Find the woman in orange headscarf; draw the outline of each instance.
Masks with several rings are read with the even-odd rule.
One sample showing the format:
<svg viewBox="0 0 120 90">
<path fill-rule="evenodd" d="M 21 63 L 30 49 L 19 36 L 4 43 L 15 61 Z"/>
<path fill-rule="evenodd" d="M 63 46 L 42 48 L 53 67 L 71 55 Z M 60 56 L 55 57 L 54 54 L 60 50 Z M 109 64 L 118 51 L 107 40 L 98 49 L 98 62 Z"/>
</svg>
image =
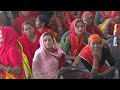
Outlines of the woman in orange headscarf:
<svg viewBox="0 0 120 90">
<path fill-rule="evenodd" d="M 22 60 L 22 56 L 19 50 L 17 40 L 17 35 L 15 31 L 12 27 L 6 26 L 2 27 L 0 27 L 0 74 L 1 78 L 6 79 L 24 79 L 26 78 L 25 73 L 23 67 Z"/>
<path fill-rule="evenodd" d="M 81 52 L 78 56 L 74 63 L 76 64 L 76 62 L 80 60 L 86 68 L 90 71 L 94 78 L 101 78 L 96 76 L 101 76 L 103 78 L 110 78 L 114 77 L 112 76 L 114 69 L 115 71 L 116 65 L 116 64 L 112 56 L 111 57 L 110 49 L 108 47 L 104 46 L 102 46 L 102 40 L 98 34 L 92 34 L 88 39 L 88 44 L 83 48 Z M 105 62 L 107 60 L 110 66 L 110 67 L 107 66 Z"/>
</svg>

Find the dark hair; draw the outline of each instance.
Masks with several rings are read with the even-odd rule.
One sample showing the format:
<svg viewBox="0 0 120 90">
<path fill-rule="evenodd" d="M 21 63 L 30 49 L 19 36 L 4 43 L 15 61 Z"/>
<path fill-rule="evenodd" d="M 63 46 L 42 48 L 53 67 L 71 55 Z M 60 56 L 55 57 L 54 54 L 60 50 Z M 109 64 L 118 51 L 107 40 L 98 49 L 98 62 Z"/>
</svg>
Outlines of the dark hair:
<svg viewBox="0 0 120 90">
<path fill-rule="evenodd" d="M 75 28 L 78 22 L 82 22 L 84 26 L 84 22 L 81 20 L 77 20 L 75 24 Z"/>
<path fill-rule="evenodd" d="M 24 25 L 29 25 L 33 27 L 34 29 L 34 24 L 30 21 L 25 21 L 22 25 L 21 27 L 23 31 L 24 29 L 24 27 L 23 29 Z"/>
<path fill-rule="evenodd" d="M 53 36 L 50 32 L 46 32 L 43 36 L 43 37 L 48 35 L 51 36 L 52 40 L 53 38 Z"/>
<path fill-rule="evenodd" d="M 49 18 L 45 15 L 41 14 L 43 15 L 40 15 L 37 17 L 41 23 L 45 23 L 44 26 L 44 27 L 48 27 L 49 22 Z"/>
</svg>

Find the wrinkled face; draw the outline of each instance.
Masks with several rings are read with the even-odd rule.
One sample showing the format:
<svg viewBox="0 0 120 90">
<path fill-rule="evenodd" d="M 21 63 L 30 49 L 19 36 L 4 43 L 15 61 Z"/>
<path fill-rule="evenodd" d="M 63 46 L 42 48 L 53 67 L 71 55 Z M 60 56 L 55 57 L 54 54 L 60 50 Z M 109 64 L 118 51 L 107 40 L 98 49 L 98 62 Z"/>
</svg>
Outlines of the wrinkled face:
<svg viewBox="0 0 120 90">
<path fill-rule="evenodd" d="M 27 11 L 21 11 L 22 15 L 25 16 L 29 16 L 29 13 L 31 12 Z"/>
<path fill-rule="evenodd" d="M 99 52 L 101 48 L 102 44 L 101 41 L 96 41 L 98 42 L 90 42 L 89 44 L 91 48 L 92 51 L 95 52 Z"/>
<path fill-rule="evenodd" d="M 49 35 L 47 35 L 43 37 L 43 42 L 46 48 L 48 49 L 53 47 L 53 40 L 51 36 Z"/>
<path fill-rule="evenodd" d="M 23 31 L 25 35 L 29 38 L 30 37 L 34 34 L 34 28 L 29 24 L 25 24 L 23 27 L 24 30 Z"/>
<path fill-rule="evenodd" d="M 84 33 L 85 29 L 84 24 L 81 22 L 77 22 L 76 26 L 75 27 L 75 33 L 79 35 L 82 35 L 80 34 Z"/>
<path fill-rule="evenodd" d="M 37 18 L 35 23 L 36 27 L 37 28 L 41 28 L 43 26 L 43 22 L 42 24 L 41 21 Z"/>
<path fill-rule="evenodd" d="M 93 19 L 93 18 L 92 14 L 87 15 L 89 16 L 83 17 L 83 22 L 87 24 L 88 25 L 92 25 Z"/>
<path fill-rule="evenodd" d="M 3 36 L 1 30 L 0 32 L 0 44 L 2 44 L 3 40 Z"/>
</svg>

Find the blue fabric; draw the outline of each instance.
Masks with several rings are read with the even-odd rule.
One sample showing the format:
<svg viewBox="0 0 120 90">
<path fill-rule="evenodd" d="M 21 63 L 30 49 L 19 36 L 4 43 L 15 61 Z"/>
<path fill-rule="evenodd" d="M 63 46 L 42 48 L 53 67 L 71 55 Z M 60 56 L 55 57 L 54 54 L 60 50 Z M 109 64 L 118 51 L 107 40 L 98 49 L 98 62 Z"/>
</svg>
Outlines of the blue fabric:
<svg viewBox="0 0 120 90">
<path fill-rule="evenodd" d="M 70 34 L 71 34 L 71 30 L 70 30 L 68 31 L 67 31 L 63 34 L 61 38 L 61 43 L 63 47 L 66 37 Z"/>
</svg>

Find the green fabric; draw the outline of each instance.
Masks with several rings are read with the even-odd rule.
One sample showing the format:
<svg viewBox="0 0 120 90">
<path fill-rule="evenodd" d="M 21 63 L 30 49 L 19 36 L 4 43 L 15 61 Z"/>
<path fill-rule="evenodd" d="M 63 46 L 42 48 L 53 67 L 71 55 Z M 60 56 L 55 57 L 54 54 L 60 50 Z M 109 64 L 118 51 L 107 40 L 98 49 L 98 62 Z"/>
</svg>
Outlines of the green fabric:
<svg viewBox="0 0 120 90">
<path fill-rule="evenodd" d="M 63 49 L 66 54 L 70 54 L 69 53 L 71 49 L 71 42 L 69 37 L 67 37 L 63 46 Z"/>
<path fill-rule="evenodd" d="M 67 37 L 63 46 L 63 49 L 66 54 L 70 54 L 71 50 L 71 42 L 69 37 Z M 89 38 L 90 34 L 85 34 L 84 37 L 84 42 L 87 46 L 88 40 L 88 36 Z"/>
</svg>

